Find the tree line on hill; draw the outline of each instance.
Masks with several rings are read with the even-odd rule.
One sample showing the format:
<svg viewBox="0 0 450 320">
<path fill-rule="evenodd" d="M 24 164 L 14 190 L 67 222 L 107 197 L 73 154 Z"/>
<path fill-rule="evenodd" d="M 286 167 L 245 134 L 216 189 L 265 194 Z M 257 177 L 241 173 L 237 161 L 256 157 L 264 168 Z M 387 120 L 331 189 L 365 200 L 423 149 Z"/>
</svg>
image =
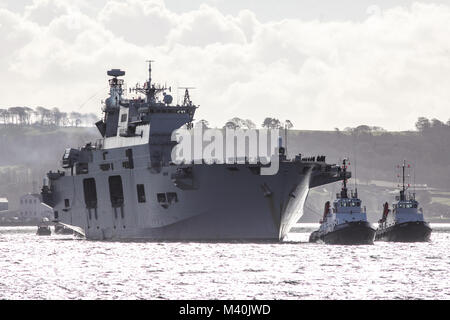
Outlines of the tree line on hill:
<svg viewBox="0 0 450 320">
<path fill-rule="evenodd" d="M 445 123 L 435 118 L 431 119 L 431 120 L 425 117 L 419 117 L 415 124 L 416 130 L 422 133 L 440 132 L 450 130 L 450 119 Z M 278 118 L 266 117 L 261 125 L 262 128 L 273 129 L 290 129 L 294 127 L 293 122 L 289 120 L 281 121 Z M 234 117 L 226 122 L 223 128 L 236 129 L 255 129 L 256 125 L 251 119 L 243 119 L 238 117 Z M 343 131 L 347 133 L 356 134 L 387 133 L 388 131 L 382 127 L 376 126 L 360 125 L 354 128 L 350 127 L 346 127 Z M 209 122 L 203 119 L 196 122 L 200 124 L 207 128 L 210 128 Z M 335 132 L 339 133 L 341 132 L 339 128 L 334 128 Z"/>
<path fill-rule="evenodd" d="M 98 115 L 91 113 L 82 113 L 73 111 L 69 113 L 60 111 L 57 107 L 49 109 L 40 106 L 35 108 L 16 106 L 18 107 L 0 108 L 0 123 L 7 125 L 17 125 L 21 126 L 38 124 L 42 126 L 50 126 L 65 127 L 69 126 L 76 127 L 83 125 L 88 126 L 92 126 L 98 119 Z M 256 125 L 251 119 L 242 119 L 238 117 L 234 117 L 226 122 L 223 128 L 236 129 L 255 129 Z M 268 129 L 289 129 L 293 128 L 293 123 L 289 120 L 281 121 L 275 118 L 266 117 L 261 126 Z M 196 122 L 207 128 L 210 127 L 208 120 L 203 119 Z"/>
<path fill-rule="evenodd" d="M 256 124 L 252 120 L 248 119 L 242 119 L 238 117 L 234 117 L 226 122 L 222 129 L 256 129 Z M 262 128 L 273 129 L 289 129 L 293 128 L 293 124 L 291 120 L 286 120 L 283 122 L 275 118 L 266 117 L 262 124 Z M 209 122 L 203 119 L 198 121 L 197 120 L 197 124 L 201 124 L 206 128 L 210 128 Z"/>
<path fill-rule="evenodd" d="M 415 124 L 416 130 L 423 133 L 436 132 L 443 130 L 450 130 L 450 119 L 445 123 L 435 118 L 431 119 L 431 120 L 425 117 L 419 117 Z M 261 125 L 262 128 L 273 129 L 290 129 L 294 127 L 293 122 L 289 120 L 281 121 L 276 118 L 266 117 Z M 255 123 L 249 119 L 243 119 L 238 117 L 234 117 L 226 122 L 223 128 L 236 129 L 240 128 L 243 129 L 255 129 L 256 127 Z M 352 133 L 352 134 L 375 133 L 387 133 L 388 131 L 382 127 L 376 126 L 360 125 L 354 128 L 350 127 L 345 127 L 344 132 Z M 209 129 L 209 122 L 203 119 L 196 122 L 202 124 Z M 340 132 L 339 128 L 334 128 L 334 131 Z"/>
<path fill-rule="evenodd" d="M 39 106 L 35 108 L 15 106 L 17 107 L 0 108 L 0 123 L 7 125 L 28 125 L 39 124 L 43 126 L 56 126 L 61 127 L 70 126 L 77 127 L 82 125 L 91 126 L 98 120 L 98 116 L 94 113 L 66 112 L 60 111 L 57 107 L 49 109 Z M 416 129 L 422 133 L 441 133 L 450 129 L 450 119 L 445 123 L 435 118 L 431 119 L 424 117 L 419 117 L 415 125 Z M 273 129 L 289 129 L 293 128 L 293 122 L 289 120 L 281 121 L 278 118 L 266 117 L 261 125 L 262 128 Z M 223 128 L 236 129 L 255 129 L 256 125 L 252 120 L 235 117 L 226 122 Z M 343 130 L 348 133 L 357 134 L 383 132 L 387 132 L 384 128 L 376 126 L 361 125 L 354 128 L 347 127 Z M 203 119 L 196 122 L 207 128 L 210 127 L 209 122 Z M 340 129 L 334 128 L 335 132 L 340 133 Z"/>
<path fill-rule="evenodd" d="M 84 125 L 90 126 L 98 120 L 98 116 L 92 113 L 69 112 L 62 112 L 57 107 L 49 109 L 40 106 L 35 108 L 16 106 L 18 107 L 0 108 L 0 122 L 6 126 L 11 125 L 27 126 L 31 125 L 52 126 L 64 127 L 69 126 L 77 127 Z"/>
<path fill-rule="evenodd" d="M 428 118 L 424 117 L 419 117 L 415 125 L 418 131 L 423 132 L 427 132 L 439 130 L 441 129 L 448 130 L 450 129 L 450 119 L 445 123 L 435 118 L 430 120 Z"/>
<path fill-rule="evenodd" d="M 431 120 L 425 117 L 419 117 L 415 124 L 415 128 L 421 133 L 425 133 L 438 132 L 442 133 L 446 131 L 450 130 L 450 119 L 445 123 L 435 118 L 431 119 Z M 357 134 L 360 133 L 386 132 L 388 131 L 383 128 L 376 126 L 361 125 L 354 128 L 348 127 L 344 129 L 344 131 Z M 335 128 L 335 131 L 339 132 L 339 128 Z"/>
</svg>

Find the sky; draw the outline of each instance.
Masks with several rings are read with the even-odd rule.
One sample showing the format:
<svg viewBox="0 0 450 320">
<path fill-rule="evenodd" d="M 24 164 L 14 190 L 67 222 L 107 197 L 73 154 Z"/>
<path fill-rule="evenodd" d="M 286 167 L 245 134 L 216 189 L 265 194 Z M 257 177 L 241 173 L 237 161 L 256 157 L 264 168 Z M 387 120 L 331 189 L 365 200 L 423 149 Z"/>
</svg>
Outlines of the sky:
<svg viewBox="0 0 450 320">
<path fill-rule="evenodd" d="M 192 92 L 192 101 L 199 106 L 195 120 L 206 119 L 212 126 L 220 126 L 233 117 L 250 119 L 260 126 L 266 116 L 292 121 L 296 129 L 311 130 L 330 130 L 361 125 L 379 126 L 389 130 L 412 130 L 418 117 L 423 116 L 448 121 L 450 115 L 450 0 L 420 1 L 396 0 L 371 1 L 299 0 L 73 0 L 0 0 L 0 108 L 19 106 L 58 108 L 64 111 L 92 112 L 101 116 L 101 101 L 107 98 L 108 87 L 106 70 L 118 68 L 126 71 L 125 82 L 131 87 L 147 78 L 146 60 L 153 59 L 153 80 L 172 87 L 175 101 L 181 100 L 183 92 L 174 88 L 185 86 L 196 87 Z"/>
</svg>

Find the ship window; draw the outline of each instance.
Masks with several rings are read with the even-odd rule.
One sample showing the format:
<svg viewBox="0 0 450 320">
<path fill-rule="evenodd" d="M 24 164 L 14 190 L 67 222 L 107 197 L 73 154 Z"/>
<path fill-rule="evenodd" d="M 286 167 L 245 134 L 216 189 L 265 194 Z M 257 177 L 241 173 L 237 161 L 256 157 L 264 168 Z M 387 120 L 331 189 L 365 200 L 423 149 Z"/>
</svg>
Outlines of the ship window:
<svg viewBox="0 0 450 320">
<path fill-rule="evenodd" d="M 110 197 L 111 203 L 113 207 L 119 207 L 123 205 L 124 201 L 123 189 L 122 184 L 121 176 L 110 176 L 108 179 L 109 185 Z"/>
<path fill-rule="evenodd" d="M 100 169 L 103 171 L 108 171 L 110 168 L 110 163 L 105 163 L 107 164 L 100 164 Z"/>
<path fill-rule="evenodd" d="M 164 193 L 158 193 L 157 195 L 157 199 L 159 203 L 164 202 L 166 202 L 166 194 Z"/>
<path fill-rule="evenodd" d="M 172 192 L 168 192 L 170 193 L 167 193 L 167 199 L 168 203 L 174 203 L 178 202 L 177 193 Z"/>
<path fill-rule="evenodd" d="M 76 163 L 76 173 L 77 175 L 86 174 L 88 173 L 88 164 L 86 163 Z"/>
<path fill-rule="evenodd" d="M 95 179 L 93 178 L 83 179 L 84 196 L 85 198 L 85 203 L 87 208 L 96 208 L 97 206 L 97 199 L 96 186 Z"/>
<path fill-rule="evenodd" d="M 130 165 L 128 161 L 126 161 L 122 162 L 122 164 L 123 168 L 128 169 L 130 169 Z"/>
<path fill-rule="evenodd" d="M 66 208 L 70 207 L 70 200 L 69 199 L 65 199 L 64 202 L 65 202 L 65 206 Z"/>
<path fill-rule="evenodd" d="M 131 149 L 126 149 L 125 154 L 128 159 L 128 166 L 130 169 L 134 169 L 133 152 L 133 150 Z"/>
<path fill-rule="evenodd" d="M 126 122 L 127 120 L 127 114 L 122 114 L 121 117 L 121 122 Z"/>
<path fill-rule="evenodd" d="M 138 202 L 141 203 L 145 203 L 146 201 L 145 193 L 145 189 L 143 184 L 138 184 L 137 186 L 137 190 Z"/>
</svg>

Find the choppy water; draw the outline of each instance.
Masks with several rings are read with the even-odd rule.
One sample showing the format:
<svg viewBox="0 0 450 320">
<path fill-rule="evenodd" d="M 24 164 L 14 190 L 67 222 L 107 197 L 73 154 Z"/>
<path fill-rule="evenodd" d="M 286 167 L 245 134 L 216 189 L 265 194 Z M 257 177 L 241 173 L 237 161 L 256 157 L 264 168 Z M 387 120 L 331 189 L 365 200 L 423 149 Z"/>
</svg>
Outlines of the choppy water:
<svg viewBox="0 0 450 320">
<path fill-rule="evenodd" d="M 450 299 L 450 224 L 435 225 L 430 243 L 416 243 L 410 244 L 377 242 L 371 246 L 335 246 L 306 243 L 313 226 L 303 226 L 302 232 L 291 235 L 288 243 L 257 243 L 99 242 L 76 239 L 71 236 L 53 235 L 49 237 L 35 235 L 36 227 L 0 227 L 0 299 Z"/>
</svg>

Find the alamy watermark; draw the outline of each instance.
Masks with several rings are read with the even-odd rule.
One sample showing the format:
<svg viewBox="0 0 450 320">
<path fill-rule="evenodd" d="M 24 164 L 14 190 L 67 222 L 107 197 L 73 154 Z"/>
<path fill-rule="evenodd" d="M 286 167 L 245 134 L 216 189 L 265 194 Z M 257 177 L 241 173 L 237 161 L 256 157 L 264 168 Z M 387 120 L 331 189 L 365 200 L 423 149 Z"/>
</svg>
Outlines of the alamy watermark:
<svg viewBox="0 0 450 320">
<path fill-rule="evenodd" d="M 172 141 L 176 141 L 177 145 L 172 150 L 172 161 L 176 164 L 187 164 L 191 163 L 200 164 L 243 164 L 247 163 L 252 164 L 261 164 L 261 175 L 273 175 L 277 173 L 279 168 L 279 149 L 281 146 L 280 129 L 232 129 L 228 128 L 222 129 L 210 129 L 199 125 L 190 130 L 183 128 L 174 131 L 171 136 Z"/>
</svg>

